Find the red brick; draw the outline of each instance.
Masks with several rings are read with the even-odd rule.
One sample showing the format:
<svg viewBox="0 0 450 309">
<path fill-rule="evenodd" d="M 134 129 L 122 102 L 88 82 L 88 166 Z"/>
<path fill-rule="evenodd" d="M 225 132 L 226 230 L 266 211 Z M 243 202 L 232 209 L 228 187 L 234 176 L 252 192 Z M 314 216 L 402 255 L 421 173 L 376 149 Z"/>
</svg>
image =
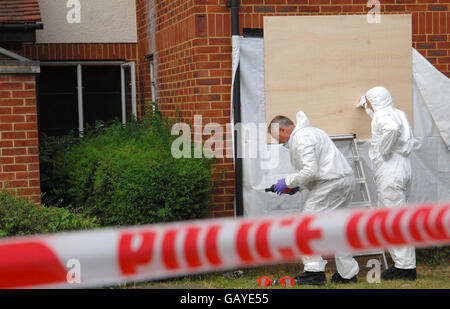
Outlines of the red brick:
<svg viewBox="0 0 450 309">
<path fill-rule="evenodd" d="M 10 156 L 21 155 L 25 155 L 27 151 L 26 152 L 26 148 L 2 148 L 1 151 L 3 156 Z"/>
<path fill-rule="evenodd" d="M 8 182 L 6 186 L 9 188 L 21 188 L 28 187 L 28 181 L 20 180 L 16 181 L 12 181 Z"/>
<path fill-rule="evenodd" d="M 41 193 L 40 188 L 27 188 L 25 189 L 18 189 L 19 195 L 24 196 L 29 196 L 34 194 L 39 195 Z"/>
<path fill-rule="evenodd" d="M 29 139 L 27 140 L 14 140 L 14 147 L 21 147 L 34 146 L 38 146 L 38 140 L 34 139 L 34 140 Z"/>
<path fill-rule="evenodd" d="M 40 177 L 40 173 L 36 171 L 32 172 L 16 172 L 15 175 L 15 179 L 39 179 Z"/>
<path fill-rule="evenodd" d="M 220 68 L 220 63 L 216 62 L 201 62 L 203 63 L 198 63 L 197 66 L 198 69 L 215 69 Z"/>
<path fill-rule="evenodd" d="M 9 140 L 10 141 L 0 140 L 0 147 L 6 148 L 10 148 L 13 147 L 13 141 Z"/>
<path fill-rule="evenodd" d="M 16 156 L 15 159 L 15 163 L 38 163 L 39 161 L 39 157 L 35 155 L 36 156 Z"/>
<path fill-rule="evenodd" d="M 0 107 L 0 115 L 7 115 L 11 114 L 11 108 L 7 107 Z"/>
<path fill-rule="evenodd" d="M 16 179 L 16 173 L 6 173 L 0 172 L 0 181 L 8 180 L 12 180 Z"/>
<path fill-rule="evenodd" d="M 427 10 L 427 6 L 425 5 L 407 5 L 406 8 L 406 10 L 410 12 L 417 11 L 425 11 Z"/>
<path fill-rule="evenodd" d="M 216 85 L 220 84 L 220 80 L 218 79 L 198 79 L 197 82 L 198 85 Z"/>
<path fill-rule="evenodd" d="M 12 165 L 2 165 L 2 171 L 5 172 L 10 172 L 25 171 L 27 170 L 27 166 L 23 164 L 14 164 Z"/>
<path fill-rule="evenodd" d="M 15 98 L 32 98 L 36 97 L 36 92 L 34 91 L 12 91 L 12 97 Z"/>
<path fill-rule="evenodd" d="M 24 105 L 24 100 L 22 99 L 0 99 L 0 106 L 20 106 Z"/>
<path fill-rule="evenodd" d="M 12 129 L 12 124 L 6 124 L 0 123 L 0 131 L 11 131 Z"/>
<path fill-rule="evenodd" d="M 4 91 L 3 88 L 1 92 L 0 90 L 0 99 L 6 98 L 10 98 L 11 96 L 11 91 Z"/>
<path fill-rule="evenodd" d="M 37 163 L 32 163 L 28 164 L 28 171 L 39 171 L 39 164 Z"/>
<path fill-rule="evenodd" d="M 25 139 L 25 137 L 26 137 L 24 132 L 2 132 L 1 134 L 1 138 L 4 139 Z"/>
<path fill-rule="evenodd" d="M 29 187 L 39 187 L 40 189 L 40 180 L 29 180 Z"/>
<path fill-rule="evenodd" d="M 25 74 L 13 74 L 15 75 L 11 75 L 10 78 L 11 81 L 35 81 L 35 77 L 33 75 Z"/>
<path fill-rule="evenodd" d="M 0 82 L 0 90 L 20 90 L 24 89 L 24 83 L 14 82 Z"/>
<path fill-rule="evenodd" d="M 438 63 L 443 64 L 441 63 L 449 64 L 450 62 L 450 57 L 440 57 L 442 58 L 438 58 Z"/>
<path fill-rule="evenodd" d="M 13 113 L 16 114 L 36 114 L 37 112 L 35 105 L 34 107 L 14 107 L 13 109 Z"/>
<path fill-rule="evenodd" d="M 25 118 L 21 115 L 10 115 L 4 116 L 6 115 L 0 115 L 0 122 L 5 123 L 23 122 Z"/>
<path fill-rule="evenodd" d="M 0 156 L 0 163 L 1 165 L 6 164 L 14 164 L 14 157 L 6 157 L 2 156 L 1 158 Z M 1 140 L 0 142 L 1 144 Z"/>
<path fill-rule="evenodd" d="M 299 6 L 299 12 L 307 12 L 311 13 L 316 12 L 320 12 L 320 7 L 318 6 Z"/>
<path fill-rule="evenodd" d="M 28 147 L 27 150 L 27 154 L 30 155 L 35 155 L 39 154 L 39 148 L 37 147 Z"/>
<path fill-rule="evenodd" d="M 37 124 L 33 123 L 20 123 L 18 124 L 14 124 L 13 129 L 16 131 L 37 130 Z"/>
<path fill-rule="evenodd" d="M 333 5 L 335 6 L 321 6 L 320 8 L 322 13 L 323 12 L 340 12 L 342 11 L 342 7 L 341 6 L 337 6 Z"/>
<path fill-rule="evenodd" d="M 233 211 L 225 211 L 221 212 L 214 212 L 213 215 L 214 218 L 229 217 L 233 217 L 234 215 Z"/>
</svg>

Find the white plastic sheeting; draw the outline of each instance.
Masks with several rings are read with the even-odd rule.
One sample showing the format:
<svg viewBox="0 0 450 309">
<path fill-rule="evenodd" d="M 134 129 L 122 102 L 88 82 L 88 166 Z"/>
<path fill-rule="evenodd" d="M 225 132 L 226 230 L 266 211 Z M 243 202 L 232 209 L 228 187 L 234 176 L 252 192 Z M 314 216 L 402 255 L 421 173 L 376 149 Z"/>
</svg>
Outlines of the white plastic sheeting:
<svg viewBox="0 0 450 309">
<path fill-rule="evenodd" d="M 444 142 L 450 151 L 450 81 L 445 75 L 441 73 L 418 52 L 413 48 L 413 78 L 416 83 L 417 94 L 421 96 Z"/>
<path fill-rule="evenodd" d="M 450 97 L 448 93 L 450 86 L 450 82 L 425 59 L 414 50 L 413 67 L 414 76 L 413 81 L 413 106 L 414 118 L 412 122 L 416 139 L 416 146 L 411 156 L 413 172 L 412 184 L 408 197 L 408 202 L 412 204 L 442 201 L 450 201 L 450 153 L 443 138 L 450 142 Z M 295 213 L 300 211 L 308 193 L 306 190 L 293 196 L 285 195 L 279 196 L 275 194 L 264 192 L 264 188 L 268 187 L 278 180 L 294 172 L 290 164 L 289 151 L 281 145 L 263 145 L 259 144 L 259 149 L 257 158 L 243 158 L 244 210 L 244 216 L 254 216 Z M 240 47 L 241 92 L 242 124 L 265 123 L 264 74 L 264 56 L 263 39 L 253 38 L 241 38 Z M 358 143 L 373 204 L 377 203 L 373 175 L 368 156 L 369 141 L 360 140 Z M 348 143 L 340 142 L 336 144 L 346 156 L 350 156 L 350 148 Z M 246 135 L 241 143 L 248 146 L 255 144 L 254 137 Z M 361 200 L 359 190 L 355 188 L 354 201 Z M 266 141 L 265 136 L 256 138 L 260 141 Z M 372 120 L 363 113 L 361 117 L 367 117 L 367 122 Z M 265 135 L 267 131 L 263 130 L 260 133 Z"/>
</svg>

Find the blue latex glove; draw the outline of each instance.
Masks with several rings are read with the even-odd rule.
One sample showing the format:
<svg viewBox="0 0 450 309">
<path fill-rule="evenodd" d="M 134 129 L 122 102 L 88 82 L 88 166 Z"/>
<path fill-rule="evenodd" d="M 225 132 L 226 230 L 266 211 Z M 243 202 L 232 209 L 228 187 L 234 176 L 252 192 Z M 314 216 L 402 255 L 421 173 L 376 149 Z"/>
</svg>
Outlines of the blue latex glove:
<svg viewBox="0 0 450 309">
<path fill-rule="evenodd" d="M 288 189 L 287 184 L 286 186 L 285 178 L 281 178 L 283 179 L 278 180 L 274 188 L 275 193 L 279 194 L 280 195 L 286 190 Z"/>
</svg>

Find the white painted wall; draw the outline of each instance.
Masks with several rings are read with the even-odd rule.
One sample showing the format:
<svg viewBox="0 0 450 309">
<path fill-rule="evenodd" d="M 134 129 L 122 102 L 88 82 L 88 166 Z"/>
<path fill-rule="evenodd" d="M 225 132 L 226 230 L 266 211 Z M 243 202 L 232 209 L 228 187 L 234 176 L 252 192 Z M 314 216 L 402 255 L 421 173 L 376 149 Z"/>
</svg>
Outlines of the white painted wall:
<svg viewBox="0 0 450 309">
<path fill-rule="evenodd" d="M 44 26 L 44 30 L 37 30 L 37 43 L 137 43 L 136 6 L 135 0 L 39 0 L 39 4 Z M 68 8 L 67 5 L 72 3 L 80 3 L 80 23 L 69 23 L 67 19 L 68 13 L 72 10 L 72 6 Z"/>
</svg>

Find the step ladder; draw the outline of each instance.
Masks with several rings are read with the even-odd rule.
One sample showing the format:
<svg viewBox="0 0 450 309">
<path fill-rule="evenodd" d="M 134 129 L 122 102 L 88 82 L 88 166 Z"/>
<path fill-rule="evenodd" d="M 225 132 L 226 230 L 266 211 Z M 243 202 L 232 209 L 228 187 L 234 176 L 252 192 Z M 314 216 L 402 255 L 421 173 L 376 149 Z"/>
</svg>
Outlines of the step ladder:
<svg viewBox="0 0 450 309">
<path fill-rule="evenodd" d="M 359 152 L 357 143 L 356 138 L 356 134 L 343 134 L 341 135 L 331 135 L 330 138 L 335 142 L 343 142 L 348 141 L 350 144 L 351 152 L 351 156 L 346 158 L 349 162 L 354 164 L 356 172 L 355 176 L 357 185 L 360 189 L 360 192 L 362 197 L 362 201 L 352 201 L 351 208 L 371 208 L 373 207 L 367 182 L 363 166 Z M 385 253 L 384 251 L 370 251 L 356 254 L 355 256 L 359 256 L 378 255 L 382 257 L 385 268 L 386 270 L 388 267 L 388 265 Z"/>
</svg>

